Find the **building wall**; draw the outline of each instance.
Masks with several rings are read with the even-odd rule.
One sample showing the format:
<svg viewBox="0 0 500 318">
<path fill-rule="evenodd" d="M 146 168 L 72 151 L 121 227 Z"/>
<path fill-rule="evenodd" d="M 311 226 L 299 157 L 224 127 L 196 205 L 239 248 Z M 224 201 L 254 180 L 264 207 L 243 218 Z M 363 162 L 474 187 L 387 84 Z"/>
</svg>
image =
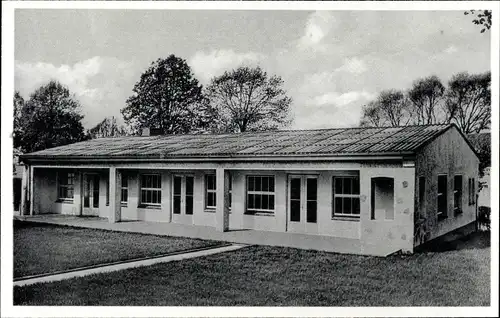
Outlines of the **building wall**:
<svg viewBox="0 0 500 318">
<path fill-rule="evenodd" d="M 415 214 L 415 232 L 414 245 L 417 246 L 427 241 L 440 236 L 475 221 L 476 215 L 476 205 L 468 205 L 468 197 L 469 189 L 468 178 L 475 178 L 477 188 L 479 160 L 456 128 L 452 127 L 421 150 L 416 157 L 416 188 L 415 199 L 417 210 Z M 448 218 L 438 221 L 437 212 L 437 199 L 438 177 L 439 173 L 447 175 L 447 195 L 448 199 L 447 208 Z M 462 175 L 462 213 L 456 216 L 453 210 L 453 197 L 454 177 L 458 174 Z M 419 201 L 418 184 L 419 177 L 425 177 L 425 205 L 421 205 Z"/>
<path fill-rule="evenodd" d="M 288 220 L 289 216 L 288 205 L 288 175 L 316 175 L 318 180 L 317 199 L 317 223 L 305 223 L 300 233 L 314 234 L 360 240 L 366 254 L 383 255 L 400 249 L 412 250 L 413 224 L 414 168 L 403 168 L 401 163 L 332 163 L 329 170 L 304 170 L 294 169 L 282 170 L 276 165 L 276 169 L 252 170 L 231 170 L 232 184 L 232 205 L 229 218 L 229 229 L 249 229 L 282 232 L 291 231 Z M 205 174 L 215 174 L 215 169 L 195 170 L 157 170 L 119 169 L 128 176 L 128 203 L 121 207 L 121 219 L 177 223 L 216 227 L 216 211 L 205 209 Z M 245 214 L 246 204 L 246 179 L 247 175 L 273 175 L 275 179 L 275 213 L 271 215 L 253 215 Z M 333 176 L 359 176 L 360 184 L 360 200 L 361 216 L 357 219 L 340 218 L 332 216 L 333 204 Z M 75 198 L 73 203 L 55 203 L 57 196 L 55 173 L 56 169 L 40 169 L 40 173 L 36 175 L 36 190 L 44 193 L 46 199 L 40 201 L 37 211 L 66 214 L 79 214 L 81 198 L 80 193 L 81 173 L 77 173 L 77 180 L 75 186 Z M 394 220 L 371 220 L 371 178 L 380 176 L 394 178 Z M 194 176 L 193 216 L 172 214 L 172 181 L 175 174 Z M 145 208 L 140 206 L 140 177 L 141 173 L 160 173 L 162 180 L 162 192 L 161 205 L 157 208 Z M 108 217 L 111 209 L 106 204 L 109 171 L 103 168 L 100 172 L 100 193 L 99 216 Z"/>
<path fill-rule="evenodd" d="M 363 253 L 375 255 L 385 255 L 396 251 L 413 252 L 413 234 L 414 194 L 415 190 L 414 187 L 415 169 L 412 167 L 402 168 L 404 167 L 397 168 L 371 167 L 373 168 L 363 170 L 360 176 L 362 193 L 361 208 L 364 212 L 361 216 L 361 238 Z M 393 178 L 394 184 L 393 194 L 394 214 L 393 219 L 386 219 L 384 214 L 375 214 L 375 219 L 372 219 L 372 192 L 371 190 L 372 178 L 385 177 Z"/>
<path fill-rule="evenodd" d="M 57 194 L 57 169 L 44 169 L 36 168 L 34 171 L 34 175 L 33 204 L 34 214 L 54 214 L 77 215 L 81 214 L 79 205 L 80 199 L 79 193 L 80 189 L 80 177 L 79 173 L 76 173 L 75 178 L 75 187 L 74 191 L 75 195 L 73 203 L 58 201 Z"/>
</svg>

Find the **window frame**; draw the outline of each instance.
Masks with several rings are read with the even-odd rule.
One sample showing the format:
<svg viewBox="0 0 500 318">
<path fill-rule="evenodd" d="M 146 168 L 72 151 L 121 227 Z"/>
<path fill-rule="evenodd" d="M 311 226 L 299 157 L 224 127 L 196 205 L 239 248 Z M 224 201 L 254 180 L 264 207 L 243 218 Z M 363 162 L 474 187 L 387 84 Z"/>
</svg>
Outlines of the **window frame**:
<svg viewBox="0 0 500 318">
<path fill-rule="evenodd" d="M 425 215 L 426 210 L 427 206 L 426 195 L 427 188 L 426 181 L 426 177 L 424 176 L 419 176 L 418 181 L 419 182 L 418 187 L 419 208 L 421 215 Z"/>
<path fill-rule="evenodd" d="M 334 219 L 344 218 L 359 220 L 361 213 L 361 188 L 360 179 L 359 175 L 336 175 L 332 177 L 332 213 L 331 218 Z M 342 213 L 337 213 L 335 208 L 335 204 L 336 198 L 348 198 L 355 199 L 359 200 L 359 214 L 350 213 L 352 214 Z M 336 193 L 335 182 L 337 178 L 346 179 L 353 179 L 357 180 L 358 186 L 358 194 L 352 194 Z M 353 206 L 351 203 L 351 211 L 353 211 Z"/>
<path fill-rule="evenodd" d="M 217 183 L 216 174 L 205 174 L 204 183 L 205 190 L 204 193 L 205 197 L 204 198 L 204 206 L 205 210 L 209 210 L 211 211 L 216 210 L 217 204 Z M 214 196 L 214 205 L 212 206 L 208 205 L 208 200 L 209 194 L 213 194 Z M 214 188 L 209 190 L 208 185 L 209 184 L 208 179 L 212 177 L 214 178 Z"/>
<path fill-rule="evenodd" d="M 244 214 L 249 215 L 257 215 L 274 216 L 276 211 L 276 179 L 275 175 L 270 175 L 260 174 L 253 175 L 245 175 L 245 210 Z M 268 209 L 248 208 L 249 199 L 248 201 L 249 195 L 258 195 L 262 197 L 264 195 L 273 197 L 273 209 Z M 249 178 L 261 178 L 261 185 L 262 183 L 262 178 L 271 178 L 273 181 L 273 191 L 261 191 L 249 190 Z"/>
<path fill-rule="evenodd" d="M 56 173 L 57 191 L 57 201 L 60 202 L 67 202 L 69 203 L 74 202 L 74 195 L 76 177 L 76 173 L 73 171 L 59 171 Z M 65 176 L 66 183 L 61 183 L 61 174 L 64 174 Z M 66 196 L 61 196 L 61 189 L 65 189 Z M 73 196 L 69 197 L 67 194 L 69 189 L 73 190 L 71 191 L 73 195 Z M 69 183 L 69 180 L 72 180 L 72 183 Z M 69 176 L 71 173 L 72 177 L 70 178 Z"/>
<path fill-rule="evenodd" d="M 123 206 L 127 206 L 128 204 L 128 200 L 129 182 L 129 175 L 125 173 L 122 173 L 121 177 L 121 186 L 120 193 L 121 191 L 120 200 L 120 204 Z M 124 190 L 125 190 L 127 194 L 126 196 L 126 200 L 123 200 L 124 196 L 123 197 Z M 124 180 L 126 180 L 126 186 L 124 186 Z"/>
<path fill-rule="evenodd" d="M 455 215 L 461 214 L 463 211 L 463 201 L 463 175 L 461 174 L 455 174 L 453 178 L 453 210 Z M 461 188 L 457 189 L 457 180 L 458 176 L 460 179 L 460 187 Z M 459 195 L 458 201 L 456 197 L 458 193 Z"/>
<path fill-rule="evenodd" d="M 472 206 L 476 204 L 476 182 L 474 177 L 473 177 L 469 179 L 471 179 L 470 195 L 471 193 L 470 200 L 470 205 L 472 205 Z"/>
<path fill-rule="evenodd" d="M 440 219 L 446 219 L 448 216 L 448 175 L 446 174 L 438 174 L 437 178 L 436 199 L 436 214 L 439 220 Z M 446 179 L 445 185 L 446 187 L 444 192 L 440 192 L 439 189 L 440 182 L 439 181 L 440 177 L 445 177 Z M 445 200 L 445 210 L 443 211 L 439 211 L 440 209 L 440 196 L 444 196 Z"/>
<path fill-rule="evenodd" d="M 162 178 L 161 173 L 142 173 L 140 174 L 139 183 L 139 202 L 140 206 L 147 207 L 161 207 L 162 191 Z M 154 176 L 158 177 L 159 184 L 159 188 L 155 188 L 143 187 L 143 177 L 145 177 L 146 176 Z M 151 202 L 145 202 L 143 201 L 143 197 L 142 195 L 143 191 L 149 191 L 156 192 L 160 195 L 156 196 L 159 198 L 159 202 L 155 203 Z"/>
</svg>

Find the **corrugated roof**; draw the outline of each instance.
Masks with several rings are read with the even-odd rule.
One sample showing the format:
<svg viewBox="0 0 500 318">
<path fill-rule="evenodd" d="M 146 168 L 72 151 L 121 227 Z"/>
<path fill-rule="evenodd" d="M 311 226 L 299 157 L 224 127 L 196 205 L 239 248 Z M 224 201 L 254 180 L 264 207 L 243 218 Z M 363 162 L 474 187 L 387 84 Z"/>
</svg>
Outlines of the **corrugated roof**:
<svg viewBox="0 0 500 318">
<path fill-rule="evenodd" d="M 207 135 L 203 134 L 193 135 L 176 135 L 145 137 L 129 137 L 101 138 L 48 149 L 25 155 L 22 157 L 39 159 L 48 158 L 116 158 L 130 157 L 135 158 L 164 158 L 207 157 L 239 157 L 278 156 L 283 157 L 306 156 L 338 156 L 359 155 L 402 154 L 412 153 L 452 125 L 421 125 L 419 126 L 395 127 L 343 128 L 311 130 L 287 130 L 267 132 L 249 132 L 234 134 Z"/>
</svg>

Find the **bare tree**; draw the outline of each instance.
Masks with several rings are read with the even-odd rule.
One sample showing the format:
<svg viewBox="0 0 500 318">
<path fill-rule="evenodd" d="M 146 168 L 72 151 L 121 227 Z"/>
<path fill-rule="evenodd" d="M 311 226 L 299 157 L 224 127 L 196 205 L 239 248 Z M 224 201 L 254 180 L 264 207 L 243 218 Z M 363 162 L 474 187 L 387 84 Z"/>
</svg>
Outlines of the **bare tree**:
<svg viewBox="0 0 500 318">
<path fill-rule="evenodd" d="M 416 117 L 415 119 L 417 124 L 434 124 L 440 122 L 440 116 L 441 106 L 445 92 L 445 88 L 438 77 L 433 75 L 433 76 L 428 77 L 415 81 L 407 94 L 413 105 L 413 112 Z"/>
<path fill-rule="evenodd" d="M 102 121 L 92 128 L 87 131 L 89 137 L 93 139 L 96 138 L 113 137 L 124 136 L 128 135 L 126 128 L 122 125 L 118 124 L 116 119 L 113 115 L 112 117 L 107 117 Z"/>
<path fill-rule="evenodd" d="M 376 100 L 363 107 L 363 113 L 361 121 L 361 126 L 374 126 L 378 127 L 385 126 L 407 126 L 411 119 L 411 114 L 410 103 L 405 95 L 402 91 L 394 90 L 385 90 L 380 93 Z"/>
<path fill-rule="evenodd" d="M 282 87 L 284 81 L 278 76 L 273 76 L 269 77 L 260 67 L 253 68 L 247 67 L 240 67 L 212 79 L 210 84 L 207 89 L 206 94 L 209 100 L 214 114 L 213 129 L 220 132 L 238 132 L 275 129 L 289 125 L 290 121 L 289 114 L 289 110 L 292 100 L 287 96 L 285 91 Z"/>
<path fill-rule="evenodd" d="M 460 129 L 466 134 L 474 133 L 478 133 L 484 129 L 489 128 L 491 119 L 491 72 L 480 74 L 469 74 L 465 72 L 454 75 L 449 82 L 446 97 L 446 105 L 447 120 L 450 122 L 455 122 Z"/>
</svg>

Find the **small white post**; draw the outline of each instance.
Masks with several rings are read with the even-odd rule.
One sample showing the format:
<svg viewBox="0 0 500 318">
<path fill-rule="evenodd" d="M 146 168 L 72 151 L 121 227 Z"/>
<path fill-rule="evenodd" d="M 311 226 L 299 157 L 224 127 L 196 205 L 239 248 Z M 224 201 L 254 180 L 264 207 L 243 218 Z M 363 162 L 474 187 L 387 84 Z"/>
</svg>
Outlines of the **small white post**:
<svg viewBox="0 0 500 318">
<path fill-rule="evenodd" d="M 29 215 L 32 216 L 34 215 L 34 171 L 34 167 L 32 166 L 30 166 L 29 173 L 29 191 L 28 189 L 29 195 Z"/>
<path fill-rule="evenodd" d="M 114 167 L 110 167 L 109 172 L 109 200 L 110 198 L 109 206 L 110 210 L 108 220 L 111 223 L 121 222 L 121 173 Z"/>
<path fill-rule="evenodd" d="M 25 215 L 27 214 L 28 206 L 28 186 L 29 170 L 28 165 L 24 165 L 23 168 L 22 182 L 21 189 L 21 202 L 19 208 L 19 215 Z"/>
</svg>

